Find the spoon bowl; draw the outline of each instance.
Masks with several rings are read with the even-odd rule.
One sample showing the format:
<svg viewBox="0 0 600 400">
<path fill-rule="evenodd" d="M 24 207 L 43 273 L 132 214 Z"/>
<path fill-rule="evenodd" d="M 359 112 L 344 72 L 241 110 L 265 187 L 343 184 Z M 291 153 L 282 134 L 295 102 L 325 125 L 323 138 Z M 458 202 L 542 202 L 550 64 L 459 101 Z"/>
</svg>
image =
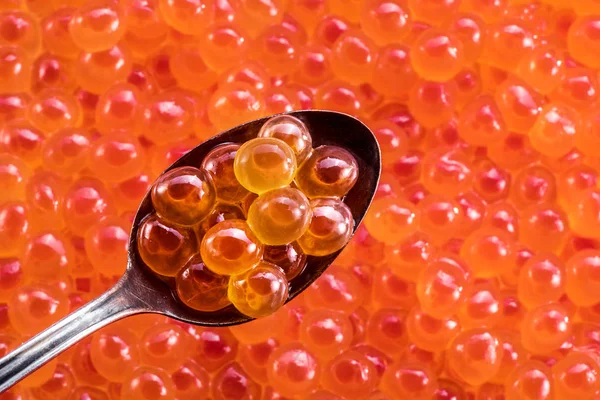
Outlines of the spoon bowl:
<svg viewBox="0 0 600 400">
<path fill-rule="evenodd" d="M 235 309 L 232 305 L 214 312 L 202 312 L 189 308 L 179 301 L 166 282 L 145 266 L 138 252 L 137 232 L 142 220 L 154 211 L 149 192 L 147 192 L 135 216 L 128 246 L 128 264 L 125 274 L 114 286 L 101 296 L 80 308 L 31 339 L 0 360 L 0 393 L 7 389 L 79 340 L 106 325 L 119 319 L 132 315 L 144 313 L 158 313 L 182 321 L 201 326 L 228 326 L 244 323 L 253 320 Z M 345 148 L 356 158 L 359 169 L 358 181 L 343 200 L 351 210 L 354 220 L 354 232 L 362 220 L 375 194 L 381 170 L 380 151 L 372 132 L 360 121 L 346 114 L 328 111 L 311 110 L 288 113 L 304 122 L 313 138 L 313 146 L 334 145 Z M 211 138 L 190 151 L 169 167 L 165 172 L 177 167 L 188 166 L 198 167 L 207 153 L 217 145 L 230 142 L 242 143 L 257 136 L 261 126 L 273 116 L 240 125 Z M 290 281 L 289 301 L 296 297 L 321 275 L 343 249 L 332 254 L 321 257 L 308 256 L 305 268 L 301 274 Z"/>
</svg>

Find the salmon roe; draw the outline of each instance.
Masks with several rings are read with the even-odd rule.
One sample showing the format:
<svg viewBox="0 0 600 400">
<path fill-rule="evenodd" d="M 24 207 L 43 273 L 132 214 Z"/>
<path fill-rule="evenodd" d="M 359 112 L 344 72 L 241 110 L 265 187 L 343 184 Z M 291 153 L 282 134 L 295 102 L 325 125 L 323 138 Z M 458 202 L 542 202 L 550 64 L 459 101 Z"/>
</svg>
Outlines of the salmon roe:
<svg viewBox="0 0 600 400">
<path fill-rule="evenodd" d="M 105 290 L 126 267 L 132 216 L 149 190 L 155 210 L 138 229 L 139 255 L 148 268 L 166 280 L 183 305 L 198 312 L 216 312 L 230 306 L 260 320 L 232 328 L 196 327 L 157 316 L 132 317 L 102 329 L 0 396 L 13 400 L 407 400 L 494 399 L 517 400 L 597 399 L 600 394 L 600 127 L 600 2 L 595 0 L 0 0 L 0 356 Z M 305 122 L 289 115 L 275 117 L 252 133 L 259 139 L 216 146 L 197 164 L 161 173 L 185 153 L 220 131 L 266 115 L 309 108 L 336 110 L 359 117 L 372 130 L 382 149 L 382 178 L 372 207 L 352 239 L 355 221 L 343 197 L 359 188 L 361 161 L 346 150 L 323 143 Z M 288 293 L 313 259 L 343 249 L 334 263 L 311 287 L 287 304 Z"/>
</svg>

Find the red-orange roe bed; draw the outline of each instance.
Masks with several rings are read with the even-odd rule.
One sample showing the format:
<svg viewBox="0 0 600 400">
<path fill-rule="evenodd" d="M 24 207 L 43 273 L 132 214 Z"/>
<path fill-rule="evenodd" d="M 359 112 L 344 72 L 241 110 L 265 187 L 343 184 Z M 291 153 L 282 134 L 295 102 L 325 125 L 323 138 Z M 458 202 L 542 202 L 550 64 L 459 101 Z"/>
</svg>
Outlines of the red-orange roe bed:
<svg viewBox="0 0 600 400">
<path fill-rule="evenodd" d="M 125 269 L 127 240 L 136 208 L 154 180 L 170 164 L 205 139 L 236 124 L 280 112 L 311 108 L 337 110 L 357 116 L 372 129 L 382 148 L 383 174 L 373 207 L 348 247 L 317 282 L 274 315 L 232 328 L 200 328 L 151 315 L 128 318 L 93 334 L 0 396 L 0 400 L 354 400 L 433 400 L 494 399 L 517 400 L 594 400 L 600 397 L 600 60 L 600 1 L 592 0 L 2 0 L 0 10 L 0 356 L 107 289 Z M 247 211 L 253 198 L 242 191 L 228 194 Z M 295 258 L 284 248 L 273 259 Z M 174 240 L 187 234 L 183 227 Z"/>
</svg>

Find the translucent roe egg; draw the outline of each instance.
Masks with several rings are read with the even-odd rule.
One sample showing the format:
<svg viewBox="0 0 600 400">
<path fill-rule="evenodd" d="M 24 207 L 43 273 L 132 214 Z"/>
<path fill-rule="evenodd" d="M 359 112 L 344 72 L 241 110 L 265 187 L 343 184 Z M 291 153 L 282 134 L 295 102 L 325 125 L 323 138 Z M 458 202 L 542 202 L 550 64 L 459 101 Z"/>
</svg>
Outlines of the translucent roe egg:
<svg viewBox="0 0 600 400">
<path fill-rule="evenodd" d="M 422 78 L 433 81 L 445 82 L 453 78 L 461 69 L 464 63 L 464 52 L 462 43 L 453 35 L 433 28 L 426 31 L 417 38 L 411 56 L 411 61 L 415 70 Z"/>
<path fill-rule="evenodd" d="M 235 176 L 241 185 L 251 192 L 261 194 L 271 190 L 287 186 L 291 183 L 296 173 L 297 165 L 293 149 L 283 141 L 275 138 L 265 137 L 250 140 L 242 145 L 238 150 L 235 156 L 234 165 L 234 170 Z"/>
<path fill-rule="evenodd" d="M 479 385 L 491 379 L 498 371 L 503 350 L 496 336 L 485 328 L 478 328 L 464 331 L 457 335 L 448 350 L 447 357 L 448 366 L 454 374 L 466 382 L 472 385 Z"/>
<path fill-rule="evenodd" d="M 231 277 L 227 293 L 229 299 L 239 311 L 248 316 L 255 318 L 262 317 L 274 313 L 284 304 L 288 297 L 288 283 L 284 273 L 278 266 L 263 261 L 249 271 Z"/>
<path fill-rule="evenodd" d="M 346 204 L 336 199 L 323 198 L 311 200 L 310 204 L 313 216 L 307 231 L 299 238 L 298 242 L 303 251 L 307 254 L 312 255 L 325 255 L 330 254 L 340 249 L 345 246 L 353 232 L 354 224 L 354 220 L 351 212 Z"/>
<path fill-rule="evenodd" d="M 419 224 L 419 215 L 418 211 L 414 205 L 408 201 L 394 198 L 384 198 L 373 201 L 371 212 L 366 216 L 365 225 L 371 235 L 378 240 L 388 244 L 395 244 L 399 242 L 415 231 Z"/>
<path fill-rule="evenodd" d="M 317 387 L 320 377 L 320 367 L 318 359 L 300 343 L 289 343 L 278 348 L 270 355 L 268 365 L 267 373 L 270 381 L 274 387 L 284 395 L 293 396 L 308 392 Z"/>
<path fill-rule="evenodd" d="M 209 172 L 213 179 L 216 189 L 217 198 L 225 201 L 232 202 L 238 201 L 246 197 L 249 193 L 237 180 L 234 171 L 234 164 L 235 156 L 240 147 L 239 144 L 229 143 L 217 146 L 208 153 L 202 161 L 201 168 Z"/>
<path fill-rule="evenodd" d="M 73 16 L 69 25 L 69 29 L 72 39 L 76 45 L 86 51 L 101 51 L 106 50 L 115 45 L 125 33 L 126 25 L 126 21 L 125 11 L 119 5 L 109 1 L 97 1 L 89 2 L 83 7 L 79 8 Z"/>
<path fill-rule="evenodd" d="M 230 303 L 227 297 L 227 290 L 229 282 L 229 277 L 224 275 L 220 275 L 213 272 L 203 263 L 200 255 L 194 255 L 188 262 L 182 270 L 178 274 L 176 280 L 176 287 L 178 298 L 186 305 L 196 310 L 203 311 L 215 311 L 225 307 Z"/>
<path fill-rule="evenodd" d="M 306 265 L 306 259 L 307 257 L 296 242 L 295 242 L 284 245 L 278 246 L 265 246 L 263 258 L 266 261 L 276 265 L 283 270 L 288 281 L 299 275 L 304 269 Z"/>
<path fill-rule="evenodd" d="M 175 276 L 190 258 L 197 250 L 196 240 L 193 231 L 187 228 L 171 225 L 156 215 L 152 215 L 144 219 L 138 230 L 137 238 L 139 254 L 146 265 L 159 274 L 169 276 Z"/>
<path fill-rule="evenodd" d="M 151 192 L 152 202 L 158 214 L 163 218 L 174 223 L 187 226 L 196 224 L 206 217 L 213 210 L 216 200 L 216 190 L 210 174 L 203 170 L 192 167 L 180 167 L 169 171 L 161 176 L 154 185 Z"/>
<path fill-rule="evenodd" d="M 122 382 L 128 374 L 134 370 L 139 362 L 139 355 L 136 343 L 137 339 L 131 331 L 119 329 L 112 327 L 101 330 L 93 336 L 90 349 L 90 356 L 95 368 L 102 376 L 115 382 Z"/>
<path fill-rule="evenodd" d="M 301 191 L 291 188 L 282 188 L 270 191 L 261 195 L 253 202 L 248 211 L 247 222 L 253 232 L 261 242 L 267 245 L 285 245 L 299 239 L 306 231 L 309 227 L 312 217 L 312 210 L 308 199 Z"/>
<path fill-rule="evenodd" d="M 325 145 L 316 148 L 305 162 L 299 168 L 295 181 L 299 188 L 308 198 L 329 196 L 342 197 L 353 187 L 357 180 L 359 174 L 357 160 L 346 150 L 336 146 L 332 146 Z"/>
<path fill-rule="evenodd" d="M 202 259 L 208 268 L 212 271 L 218 274 L 228 275 L 241 274 L 255 267 L 260 261 L 263 255 L 264 247 L 255 236 L 246 222 L 242 220 L 226 220 L 217 224 L 207 231 L 201 243 L 201 251 Z"/>
<path fill-rule="evenodd" d="M 292 116 L 284 115 L 269 119 L 261 128 L 257 137 L 272 137 L 286 142 L 294 151 L 298 166 L 308 157 L 312 149 L 312 138 L 307 128 L 303 122 Z"/>
</svg>

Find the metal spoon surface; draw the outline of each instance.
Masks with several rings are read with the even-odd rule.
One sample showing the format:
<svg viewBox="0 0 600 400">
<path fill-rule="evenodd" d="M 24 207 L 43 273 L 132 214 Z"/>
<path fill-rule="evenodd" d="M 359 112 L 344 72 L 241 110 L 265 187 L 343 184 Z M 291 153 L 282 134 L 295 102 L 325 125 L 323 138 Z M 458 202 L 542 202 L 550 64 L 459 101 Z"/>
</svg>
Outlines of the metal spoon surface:
<svg viewBox="0 0 600 400">
<path fill-rule="evenodd" d="M 143 218 L 154 211 L 148 192 L 142 201 L 134 220 L 128 247 L 128 265 L 122 278 L 107 292 L 83 306 L 29 340 L 0 360 L 0 394 L 86 336 L 115 321 L 128 316 L 145 313 L 158 313 L 182 321 L 203 326 L 229 326 L 247 322 L 252 320 L 238 311 L 231 305 L 221 310 L 209 313 L 192 310 L 177 300 L 169 286 L 148 269 L 141 259 L 137 250 L 137 232 Z M 348 115 L 330 111 L 309 110 L 288 113 L 305 122 L 313 138 L 313 147 L 324 145 L 337 145 L 351 152 L 357 160 L 359 168 L 359 179 L 344 200 L 352 212 L 356 229 L 362 220 L 374 196 L 381 172 L 380 149 L 372 133 L 362 122 Z M 256 136 L 262 126 L 271 116 L 240 125 L 211 138 L 190 151 L 164 171 L 183 166 L 198 167 L 206 154 L 217 145 L 229 142 L 242 143 Z M 305 270 L 290 282 L 290 293 L 288 301 L 292 300 L 322 274 L 343 249 L 330 255 L 319 257 L 308 256 Z"/>
</svg>

